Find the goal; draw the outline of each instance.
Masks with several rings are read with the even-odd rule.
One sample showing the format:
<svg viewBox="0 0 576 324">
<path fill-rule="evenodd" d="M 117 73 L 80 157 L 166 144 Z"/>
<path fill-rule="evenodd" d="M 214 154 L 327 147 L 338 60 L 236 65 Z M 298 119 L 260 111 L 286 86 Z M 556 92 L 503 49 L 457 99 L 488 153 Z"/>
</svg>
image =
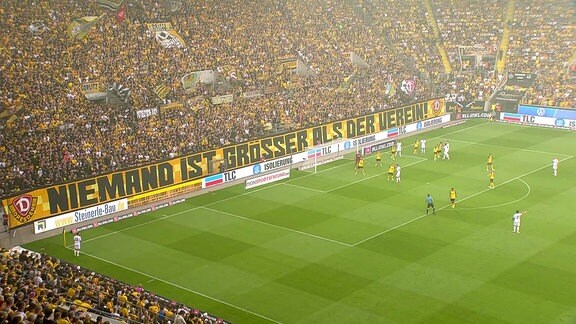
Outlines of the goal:
<svg viewBox="0 0 576 324">
<path fill-rule="evenodd" d="M 343 159 L 345 154 L 350 152 L 354 149 L 351 144 L 350 140 L 340 139 L 335 141 L 314 146 L 306 151 L 306 156 L 298 167 L 298 170 L 317 173 L 318 169 L 318 166 L 338 160 Z"/>
<path fill-rule="evenodd" d="M 338 160 L 345 159 L 355 160 L 355 155 L 360 154 L 361 156 L 370 155 L 378 151 L 384 151 L 396 145 L 396 139 L 391 139 L 387 138 L 382 140 L 359 144 L 357 140 L 353 139 L 345 139 L 332 142 L 321 145 L 314 146 L 307 151 L 307 157 L 302 161 L 298 167 L 298 170 L 316 173 L 318 170 L 318 166 Z"/>
</svg>

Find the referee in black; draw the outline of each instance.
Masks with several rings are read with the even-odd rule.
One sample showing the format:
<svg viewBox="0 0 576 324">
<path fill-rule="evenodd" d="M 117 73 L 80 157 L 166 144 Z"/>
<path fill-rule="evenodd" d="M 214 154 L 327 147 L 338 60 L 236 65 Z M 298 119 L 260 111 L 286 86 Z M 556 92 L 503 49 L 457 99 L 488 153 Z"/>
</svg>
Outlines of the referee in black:
<svg viewBox="0 0 576 324">
<path fill-rule="evenodd" d="M 435 216 L 435 210 L 434 201 L 433 197 L 429 194 L 427 194 L 426 201 L 427 205 L 426 210 L 426 215 L 430 214 L 429 213 L 429 209 L 432 208 L 433 213 Z"/>
</svg>

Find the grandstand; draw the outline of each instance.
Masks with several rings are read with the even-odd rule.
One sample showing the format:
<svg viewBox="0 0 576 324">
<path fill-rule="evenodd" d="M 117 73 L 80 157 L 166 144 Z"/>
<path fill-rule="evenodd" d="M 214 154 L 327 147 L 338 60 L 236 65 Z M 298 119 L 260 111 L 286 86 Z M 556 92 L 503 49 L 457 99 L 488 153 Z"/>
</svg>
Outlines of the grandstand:
<svg viewBox="0 0 576 324">
<path fill-rule="evenodd" d="M 484 1 L 433 0 L 417 1 L 357 0 L 335 1 L 273 0 L 251 1 L 247 0 L 215 1 L 167 0 L 152 2 L 145 0 L 51 0 L 27 1 L 5 0 L 0 9 L 0 113 L 0 195 L 6 215 L 10 213 L 9 205 L 16 199 L 46 188 L 70 188 L 70 184 L 179 159 L 206 158 L 204 153 L 281 134 L 442 98 L 447 105 L 474 105 L 487 112 L 500 104 L 509 107 L 525 104 L 576 109 L 576 8 L 572 0 L 526 0 Z M 67 317 L 70 323 L 94 321 L 101 315 L 105 321 L 218 323 L 224 320 L 186 305 L 157 296 L 143 288 L 131 286 L 44 255 L 29 257 L 26 252 L 5 250 L 2 259 L 2 291 L 4 320 L 45 323 Z M 4 247 L 50 235 L 33 236 L 32 220 L 22 217 L 18 224 L 8 224 L 19 232 L 1 234 Z M 217 155 L 213 161 L 197 175 L 191 165 L 180 172 L 184 180 L 196 180 L 239 166 Z M 517 73 L 536 76 L 527 87 L 510 84 L 509 76 Z M 166 199 L 178 194 L 203 193 L 201 186 L 192 185 L 161 197 Z M 65 199 L 69 210 L 80 209 L 83 203 Z M 278 151 L 264 153 L 257 160 L 271 160 Z M 49 211 L 56 216 L 61 210 Z"/>
</svg>

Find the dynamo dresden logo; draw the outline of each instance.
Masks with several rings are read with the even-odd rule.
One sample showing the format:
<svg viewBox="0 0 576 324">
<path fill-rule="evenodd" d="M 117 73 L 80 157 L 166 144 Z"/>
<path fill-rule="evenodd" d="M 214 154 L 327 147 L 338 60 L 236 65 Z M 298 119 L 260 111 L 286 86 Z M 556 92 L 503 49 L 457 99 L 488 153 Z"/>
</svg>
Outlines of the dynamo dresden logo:
<svg viewBox="0 0 576 324">
<path fill-rule="evenodd" d="M 27 194 L 16 198 L 10 203 L 9 208 L 10 213 L 18 222 L 23 223 L 28 222 L 33 216 L 36 209 L 37 201 L 37 197 L 33 197 Z"/>
<path fill-rule="evenodd" d="M 441 115 L 442 115 L 443 111 L 443 103 L 440 101 L 436 100 L 435 102 L 434 100 L 432 107 L 432 111 L 434 116 L 437 117 Z"/>
</svg>

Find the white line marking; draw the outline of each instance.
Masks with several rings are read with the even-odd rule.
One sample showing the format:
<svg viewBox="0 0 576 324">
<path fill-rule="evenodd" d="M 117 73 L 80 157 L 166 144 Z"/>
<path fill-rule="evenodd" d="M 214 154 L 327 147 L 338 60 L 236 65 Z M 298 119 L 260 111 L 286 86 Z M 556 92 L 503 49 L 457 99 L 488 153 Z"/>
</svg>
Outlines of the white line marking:
<svg viewBox="0 0 576 324">
<path fill-rule="evenodd" d="M 168 281 L 128 267 L 97 256 L 82 252 L 82 254 L 101 261 L 127 270 L 148 277 L 152 279 L 172 286 L 195 294 L 256 316 L 269 321 L 273 323 L 277 323 L 281 324 L 281 322 L 230 303 L 205 294 L 173 283 Z M 191 208 L 169 215 L 163 215 L 163 217 L 142 223 L 119 230 L 89 239 L 84 240 L 85 243 L 91 241 L 113 235 L 155 222 L 176 216 L 200 208 L 211 209 L 206 207 L 219 203 L 247 195 L 256 192 L 280 185 L 285 182 L 281 182 L 250 191 L 248 191 L 242 194 L 220 200 L 201 206 Z M 345 243 L 325 238 L 317 237 L 324 240 L 328 240 L 344 246 L 354 247 L 373 238 L 412 222 L 425 216 L 425 215 L 404 224 L 402 224 L 356 243 L 352 245 Z M 468 127 L 438 136 L 429 139 L 441 138 L 444 136 L 459 133 L 474 128 L 485 125 L 485 122 Z M 343 164 L 316 172 L 324 172 L 344 166 L 348 164 Z M 296 178 L 285 181 L 290 182 L 301 178 L 314 175 L 316 173 L 312 173 Z M 315 236 L 312 234 L 301 232 L 305 235 Z M 256 220 L 247 218 L 247 219 L 254 221 Z M 464 199 L 472 198 L 470 196 Z M 447 208 L 445 206 L 439 209 Z M 426 161 L 424 160 L 415 163 Z M 221 213 L 222 211 L 215 210 Z M 269 225 L 273 224 L 265 223 Z"/>
<path fill-rule="evenodd" d="M 563 156 L 569 156 L 571 155 L 561 153 L 549 152 L 536 150 L 526 149 L 515 148 L 506 146 L 491 144 L 474 142 L 461 140 L 448 138 L 444 137 L 443 139 L 445 139 L 450 141 L 463 143 L 468 144 L 477 145 L 490 146 L 503 148 L 510 149 L 517 151 L 522 151 L 535 153 L 544 154 L 556 155 Z"/>
<path fill-rule="evenodd" d="M 334 243 L 348 247 L 352 247 L 353 245 L 343 242 L 328 238 L 306 232 L 301 231 L 278 225 L 266 222 L 235 214 L 224 211 L 206 207 L 201 208 L 212 211 L 233 217 L 252 222 L 273 227 L 291 232 L 311 237 L 330 242 Z"/>
<path fill-rule="evenodd" d="M 382 172 L 384 173 L 378 173 L 378 174 L 367 177 L 363 177 L 363 178 L 356 181 L 339 186 L 329 190 L 325 191 L 325 193 L 328 193 L 344 188 L 360 182 L 367 180 L 386 174 L 386 172 Z M 410 163 L 404 166 L 400 166 L 403 168 L 420 163 L 421 163 L 428 160 L 426 159 L 422 159 L 415 162 L 411 163 Z"/>
<path fill-rule="evenodd" d="M 425 214 L 422 215 L 405 222 L 395 226 L 373 235 L 358 242 L 353 245 L 354 247 L 358 245 L 380 236 L 416 221 L 425 217 L 429 215 Z M 550 165 L 547 165 L 534 170 L 508 180 L 496 186 L 499 187 L 504 185 L 512 181 L 519 179 L 523 177 L 550 167 Z M 464 201 L 474 197 L 488 191 L 489 191 L 494 189 L 485 189 L 462 199 L 459 201 Z M 449 204 L 437 209 L 437 211 L 444 209 L 450 206 Z M 572 158 L 575 156 L 570 156 L 559 161 L 564 161 Z"/>
<path fill-rule="evenodd" d="M 241 194 L 222 199 L 202 206 L 194 207 L 177 212 L 169 215 L 163 214 L 163 217 L 154 219 L 146 222 L 141 223 L 105 234 L 88 239 L 83 240 L 83 243 L 85 243 L 120 233 L 152 223 L 156 222 L 186 213 L 190 211 L 196 210 L 205 206 L 210 206 L 219 203 L 234 199 L 267 189 L 269 188 L 278 186 L 283 184 L 284 182 L 279 182 L 260 188 L 247 191 Z M 349 166 L 346 164 L 343 164 L 335 166 L 316 172 L 319 173 L 324 172 L 344 166 Z M 295 181 L 301 178 L 308 177 L 314 175 L 314 173 L 306 174 L 300 177 L 290 179 L 285 182 L 290 182 Z"/>
<path fill-rule="evenodd" d="M 203 297 L 220 303 L 241 311 L 254 315 L 258 317 L 266 320 L 273 323 L 282 323 L 280 322 L 255 312 L 219 299 L 197 291 L 191 289 L 171 282 L 138 270 L 125 266 L 103 258 L 82 251 L 80 255 L 85 255 L 90 257 L 126 270 L 136 273 L 149 278 L 183 290 Z"/>
<path fill-rule="evenodd" d="M 427 158 L 418 156 L 410 155 L 403 155 L 405 156 L 397 157 L 401 159 L 404 158 L 410 158 L 422 160 L 428 160 Z"/>
<path fill-rule="evenodd" d="M 531 124 L 524 124 L 526 125 L 514 123 L 510 123 L 500 120 L 496 120 L 496 124 L 495 122 L 494 125 L 501 125 L 506 127 L 510 126 L 526 128 L 542 128 L 542 126 L 535 125 Z M 573 131 L 574 130 L 564 128 L 548 127 L 546 127 L 547 130 L 564 132 L 568 132 L 572 133 Z M 569 108 L 562 108 L 565 109 L 571 109 Z"/>
<path fill-rule="evenodd" d="M 500 207 L 513 204 L 514 203 L 518 202 L 528 197 L 531 192 L 531 188 L 530 185 L 523 180 L 521 179 L 517 179 L 522 182 L 523 182 L 528 189 L 528 190 L 524 196 L 513 201 L 508 202 L 495 205 L 486 206 L 478 207 L 461 207 L 457 209 L 461 210 L 471 210 L 488 209 Z"/>
<path fill-rule="evenodd" d="M 160 221 L 171 217 L 175 215 L 167 215 L 163 214 L 162 213 L 163 217 L 158 218 L 145 222 L 134 225 L 123 229 L 104 234 L 88 239 L 83 239 L 82 242 L 85 243 L 99 239 L 103 238 L 123 232 L 127 230 L 136 228 L 147 225 L 148 224 Z M 69 245 L 70 248 L 74 245 Z"/>
<path fill-rule="evenodd" d="M 170 215 L 163 215 L 163 217 L 155 219 L 115 231 L 88 239 L 82 241 L 85 243 L 120 233 L 149 224 L 180 215 L 181 214 L 201 208 L 202 206 L 195 207 L 194 207 L 174 213 Z M 301 178 L 312 176 L 316 173 L 310 173 L 297 178 L 293 178 L 283 182 L 279 182 L 265 186 L 261 188 L 249 190 L 241 194 L 226 198 L 204 205 L 203 206 L 210 206 L 241 197 L 257 192 L 281 185 L 282 183 L 295 181 Z M 484 125 L 488 123 L 481 123 L 463 128 L 438 136 L 429 139 L 434 139 L 441 138 L 444 136 L 458 133 Z M 317 173 L 322 173 L 345 166 L 349 167 L 348 163 L 342 164 L 319 171 Z"/>
<path fill-rule="evenodd" d="M 294 187 L 296 188 L 308 190 L 320 193 L 325 193 L 325 191 L 309 187 L 303 186 L 298 185 L 287 182 L 282 182 L 283 185 Z"/>
</svg>

